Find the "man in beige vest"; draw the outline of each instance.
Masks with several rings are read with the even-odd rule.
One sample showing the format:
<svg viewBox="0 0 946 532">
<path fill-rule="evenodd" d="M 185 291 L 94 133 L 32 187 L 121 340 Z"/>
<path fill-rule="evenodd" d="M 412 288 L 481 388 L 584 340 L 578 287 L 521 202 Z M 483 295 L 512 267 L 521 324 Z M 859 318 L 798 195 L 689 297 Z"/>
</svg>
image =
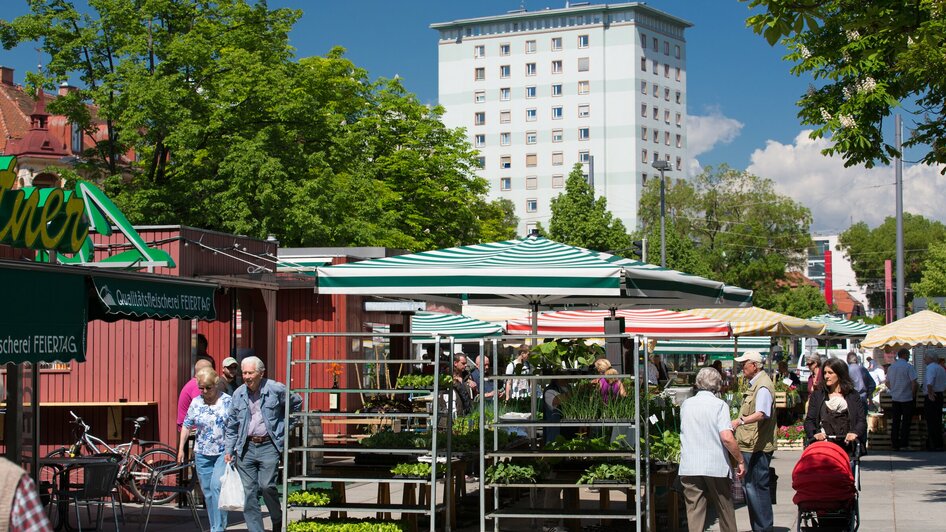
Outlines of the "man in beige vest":
<svg viewBox="0 0 946 532">
<path fill-rule="evenodd" d="M 739 418 L 732 421 L 735 437 L 747 465 L 744 481 L 744 491 L 752 530 L 766 532 L 773 530 L 773 514 L 770 487 L 769 465 L 776 446 L 776 422 L 773 415 L 774 397 L 774 386 L 770 378 L 763 370 L 762 356 L 756 352 L 747 352 L 734 360 L 741 365 L 743 374 L 749 383 L 749 389 L 744 394 Z"/>
<path fill-rule="evenodd" d="M 50 524 L 45 513 L 34 483 L 31 478 L 24 470 L 8 460 L 0 456 L 0 532 L 47 532 L 51 530 Z"/>
</svg>

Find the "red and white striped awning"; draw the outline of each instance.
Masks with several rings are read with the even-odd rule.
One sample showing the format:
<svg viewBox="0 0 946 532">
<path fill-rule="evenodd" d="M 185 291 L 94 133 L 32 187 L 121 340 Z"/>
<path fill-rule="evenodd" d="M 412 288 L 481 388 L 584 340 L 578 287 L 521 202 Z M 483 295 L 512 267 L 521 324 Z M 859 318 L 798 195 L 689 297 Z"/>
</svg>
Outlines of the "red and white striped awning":
<svg viewBox="0 0 946 532">
<path fill-rule="evenodd" d="M 627 333 L 645 335 L 654 339 L 713 338 L 728 338 L 731 334 L 731 328 L 727 322 L 661 309 L 624 309 L 615 311 L 616 317 L 623 317 L 625 321 L 625 329 Z M 556 311 L 539 313 L 537 335 L 553 337 L 567 337 L 571 334 L 577 335 L 604 334 L 604 319 L 611 316 L 611 312 L 607 310 L 577 310 L 573 311 Z M 508 334 L 532 334 L 532 320 L 528 319 L 508 320 L 506 330 Z"/>
</svg>

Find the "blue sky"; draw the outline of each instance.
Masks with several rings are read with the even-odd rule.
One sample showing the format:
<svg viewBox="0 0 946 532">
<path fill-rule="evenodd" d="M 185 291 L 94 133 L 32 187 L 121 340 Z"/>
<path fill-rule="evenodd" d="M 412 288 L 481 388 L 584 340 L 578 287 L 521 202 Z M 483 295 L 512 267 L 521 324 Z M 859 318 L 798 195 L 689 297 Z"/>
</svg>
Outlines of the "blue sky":
<svg viewBox="0 0 946 532">
<path fill-rule="evenodd" d="M 815 215 L 814 229 L 825 231 L 844 230 L 853 219 L 876 225 L 893 212 L 892 172 L 887 169 L 845 169 L 839 159 L 826 159 L 818 152 L 827 144 L 808 140 L 798 119 L 795 103 L 811 80 L 790 75 L 782 47 L 772 47 L 744 26 L 749 12 L 745 3 L 735 0 L 657 0 L 647 4 L 694 23 L 686 33 L 688 64 L 688 132 L 694 167 L 724 163 L 773 179 L 781 191 L 810 207 Z M 379 0 L 352 0 L 341 2 L 306 0 L 269 0 L 270 8 L 289 7 L 304 11 L 289 39 L 299 57 L 321 55 L 336 45 L 346 48 L 348 57 L 374 77 L 400 76 L 405 86 L 425 102 L 437 101 L 437 33 L 429 28 L 430 23 L 498 14 L 524 6 L 530 10 L 564 7 L 564 0 L 480 0 L 469 2 L 438 0 L 409 0 L 398 2 Z M 924 166 L 905 169 L 907 210 L 944 220 L 943 211 L 935 201 L 946 182 L 935 170 Z M 16 82 L 22 82 L 25 71 L 36 67 L 38 57 L 33 47 L 23 46 L 11 51 L 0 51 L 0 63 L 16 68 Z M 4 0 L 3 19 L 26 13 L 26 1 Z"/>
</svg>

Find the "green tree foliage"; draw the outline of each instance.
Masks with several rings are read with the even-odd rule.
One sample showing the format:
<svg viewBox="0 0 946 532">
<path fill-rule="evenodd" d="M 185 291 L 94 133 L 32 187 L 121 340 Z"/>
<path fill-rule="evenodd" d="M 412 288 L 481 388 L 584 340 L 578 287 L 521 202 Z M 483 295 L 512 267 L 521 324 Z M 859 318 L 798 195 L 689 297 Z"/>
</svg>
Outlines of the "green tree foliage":
<svg viewBox="0 0 946 532">
<path fill-rule="evenodd" d="M 708 168 L 693 180 L 669 180 L 666 193 L 667 233 L 674 233 L 674 237 L 668 237 L 668 267 L 672 264 L 669 257 L 675 256 L 670 244 L 672 238 L 684 247 L 692 246 L 699 261 L 706 264 L 712 278 L 734 285 L 755 290 L 755 299 L 760 302 L 779 291 L 778 281 L 784 279 L 787 268 L 800 266 L 810 242 L 809 229 L 812 215 L 808 209 L 790 198 L 775 193 L 773 181 L 725 166 L 716 169 Z M 649 261 L 654 263 L 655 251 L 659 254 L 659 180 L 652 180 L 645 186 L 640 205 L 640 215 L 643 229 L 649 236 Z"/>
<path fill-rule="evenodd" d="M 566 182 L 565 192 L 552 199 L 550 205 L 552 214 L 547 234 L 549 238 L 567 244 L 600 251 L 614 250 L 618 254 L 630 254 L 631 240 L 621 220 L 615 218 L 607 208 L 607 200 L 603 196 L 595 198 L 594 190 L 584 178 L 581 164 L 576 164 Z M 539 227 L 540 233 L 545 234 L 543 229 Z"/>
<path fill-rule="evenodd" d="M 927 255 L 923 264 L 921 276 L 921 280 L 912 286 L 915 295 L 919 297 L 941 297 L 946 296 L 946 241 L 930 243 Z"/>
<path fill-rule="evenodd" d="M 946 134 L 946 56 L 942 53 L 946 31 L 946 6 L 939 0 L 873 0 L 869 2 L 842 0 L 742 0 L 756 13 L 747 19 L 747 25 L 773 45 L 780 42 L 790 51 L 785 59 L 793 63 L 792 74 L 810 75 L 817 81 L 798 102 L 803 123 L 816 126 L 812 138 L 830 135 L 833 143 L 825 153 L 842 155 L 847 165 L 864 164 L 871 168 L 878 160 L 886 164 L 896 153 L 894 147 L 883 141 L 882 122 L 901 103 L 915 101 L 917 108 L 913 135 L 905 141 L 904 146 L 927 146 L 922 162 L 933 164 L 946 162 L 946 147 L 941 140 Z"/>
<path fill-rule="evenodd" d="M 779 292 L 771 296 L 769 300 L 761 305 L 770 310 L 792 316 L 805 319 L 830 312 L 821 289 L 811 286 L 802 286 Z"/>
<path fill-rule="evenodd" d="M 858 282 L 874 288 L 868 291 L 870 306 L 874 308 L 884 308 L 883 284 L 885 260 L 896 261 L 896 218 L 888 217 L 880 226 L 870 229 L 864 221 L 853 225 L 839 236 L 839 245 L 850 260 Z M 916 214 L 904 213 L 903 223 L 904 231 L 904 274 L 906 290 L 905 299 L 909 303 L 914 295 L 910 288 L 920 281 L 924 267 L 924 261 L 929 255 L 928 250 L 933 243 L 946 241 L 946 227 L 941 223 Z"/>
<path fill-rule="evenodd" d="M 30 78 L 48 88 L 76 73 L 86 88 L 49 105 L 91 133 L 96 127 L 88 104 L 94 104 L 110 135 L 83 155 L 106 182 L 108 192 L 133 222 L 185 224 L 260 237 L 273 233 L 286 245 L 373 245 L 422 250 L 515 237 L 515 220 L 507 203 L 485 201 L 488 183 L 474 175 L 475 156 L 462 131 L 445 128 L 441 120 L 443 109 L 423 105 L 396 80 L 374 80 L 335 49 L 325 56 L 294 60 L 287 34 L 302 13 L 286 9 L 269 9 L 265 2 L 176 0 L 101 0 L 80 11 L 68 0 L 30 0 L 31 13 L 0 26 L 4 46 L 37 39 L 51 59 L 42 74 Z"/>
</svg>

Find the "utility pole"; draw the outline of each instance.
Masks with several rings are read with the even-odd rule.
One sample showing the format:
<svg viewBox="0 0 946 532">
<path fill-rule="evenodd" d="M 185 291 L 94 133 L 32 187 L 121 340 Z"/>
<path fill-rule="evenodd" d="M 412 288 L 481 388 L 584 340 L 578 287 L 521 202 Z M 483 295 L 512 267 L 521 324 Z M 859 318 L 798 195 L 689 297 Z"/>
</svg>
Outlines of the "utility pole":
<svg viewBox="0 0 946 532">
<path fill-rule="evenodd" d="M 896 315 L 898 320 L 904 318 L 905 314 L 904 261 L 903 212 L 903 189 L 902 166 L 902 130 L 901 117 L 898 113 L 895 117 L 895 145 L 898 155 L 894 160 L 895 174 L 896 202 Z"/>
</svg>

